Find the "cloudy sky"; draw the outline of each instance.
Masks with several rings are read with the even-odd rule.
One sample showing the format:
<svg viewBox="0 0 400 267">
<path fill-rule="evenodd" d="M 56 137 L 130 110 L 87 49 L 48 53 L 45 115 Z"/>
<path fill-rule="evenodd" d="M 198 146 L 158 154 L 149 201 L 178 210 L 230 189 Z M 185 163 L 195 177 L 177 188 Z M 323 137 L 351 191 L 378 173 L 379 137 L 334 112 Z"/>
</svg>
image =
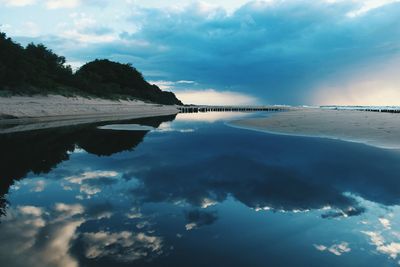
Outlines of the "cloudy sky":
<svg viewBox="0 0 400 267">
<path fill-rule="evenodd" d="M 209 0 L 205 1 L 173 0 L 0 0 L 0 29 L 22 44 L 30 42 L 42 42 L 54 51 L 67 57 L 69 64 L 76 67 L 96 58 L 103 58 L 132 64 L 141 71 L 148 80 L 159 85 L 163 89 L 173 91 L 186 103 L 229 104 L 330 104 L 400 105 L 400 0 L 285 0 L 254 1 L 238 0 Z"/>
</svg>

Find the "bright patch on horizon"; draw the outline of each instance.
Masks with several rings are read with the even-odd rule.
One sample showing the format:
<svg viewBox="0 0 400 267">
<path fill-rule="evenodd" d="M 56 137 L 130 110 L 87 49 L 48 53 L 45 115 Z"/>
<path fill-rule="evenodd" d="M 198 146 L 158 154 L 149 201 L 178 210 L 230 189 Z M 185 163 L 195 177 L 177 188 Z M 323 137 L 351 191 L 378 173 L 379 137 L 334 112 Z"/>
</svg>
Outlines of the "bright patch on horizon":
<svg viewBox="0 0 400 267">
<path fill-rule="evenodd" d="M 251 115 L 251 113 L 239 112 L 201 112 L 197 113 L 178 113 L 176 118 L 175 121 L 177 122 L 182 121 L 186 122 L 191 121 L 203 122 L 207 122 L 211 123 L 219 121 L 231 121 L 231 120 L 244 118 Z"/>
<path fill-rule="evenodd" d="M 237 92 L 227 91 L 219 91 L 212 89 L 205 90 L 195 90 L 175 91 L 176 96 L 185 104 L 208 105 L 255 105 L 258 103 L 258 99 L 252 96 Z"/>
<path fill-rule="evenodd" d="M 397 74 L 400 67 L 400 57 L 378 63 L 372 66 L 363 66 L 355 69 L 355 70 L 330 81 L 325 82 L 319 86 L 312 97 L 314 103 L 322 105 L 355 105 L 378 106 L 400 106 L 400 76 Z"/>
</svg>

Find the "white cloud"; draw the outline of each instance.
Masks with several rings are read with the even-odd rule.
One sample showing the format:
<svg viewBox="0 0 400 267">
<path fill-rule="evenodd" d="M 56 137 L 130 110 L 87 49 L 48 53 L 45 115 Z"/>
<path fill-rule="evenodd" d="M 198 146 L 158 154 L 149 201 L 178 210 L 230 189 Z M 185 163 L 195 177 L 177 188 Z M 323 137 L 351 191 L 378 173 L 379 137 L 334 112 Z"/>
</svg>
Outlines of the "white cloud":
<svg viewBox="0 0 400 267">
<path fill-rule="evenodd" d="M 193 81 L 185 80 L 181 80 L 176 82 L 178 84 L 195 84 L 195 82 Z"/>
<path fill-rule="evenodd" d="M 56 203 L 55 208 L 55 210 L 63 214 L 62 215 L 64 218 L 65 216 L 70 217 L 78 214 L 82 214 L 84 212 L 84 208 L 83 206 L 79 204 L 75 204 L 69 205 L 62 203 Z"/>
<path fill-rule="evenodd" d="M 42 192 L 44 190 L 45 186 L 45 182 L 42 180 L 38 180 L 40 181 L 37 181 L 35 185 L 31 190 L 31 191 L 36 192 Z"/>
<path fill-rule="evenodd" d="M 131 210 L 127 213 L 125 214 L 128 218 L 133 219 L 141 218 L 142 216 L 141 211 L 140 213 L 139 209 L 134 207 L 135 208 L 131 208 Z"/>
<path fill-rule="evenodd" d="M 81 236 L 84 246 L 84 254 L 91 259 L 109 256 L 119 261 L 125 262 L 144 258 L 148 259 L 160 255 L 163 251 L 163 241 L 161 237 L 140 232 L 136 233 L 127 231 L 111 232 L 81 233 L 77 231 L 80 226 L 88 220 L 109 218 L 111 212 L 103 212 L 94 217 L 88 217 L 83 206 L 79 204 L 56 203 L 53 209 L 47 210 L 41 207 L 31 206 L 20 206 L 16 208 L 9 208 L 0 225 L 0 255 L 2 266 L 60 267 L 79 267 L 79 262 L 70 252 L 71 247 L 78 236 Z"/>
<path fill-rule="evenodd" d="M 208 198 L 204 198 L 201 203 L 201 207 L 204 208 L 205 208 L 216 205 L 218 202 L 214 200 Z"/>
<path fill-rule="evenodd" d="M 86 194 L 89 199 L 91 195 L 94 195 L 100 193 L 102 191 L 99 187 L 95 186 L 94 186 L 83 184 L 80 188 L 80 192 Z"/>
<path fill-rule="evenodd" d="M 206 90 L 195 90 L 175 91 L 176 96 L 183 102 L 188 104 L 209 105 L 253 105 L 258 103 L 257 98 L 246 94 L 236 92 L 228 91 L 217 91 L 213 89 L 208 89 Z"/>
<path fill-rule="evenodd" d="M 76 236 L 76 230 L 85 220 L 81 218 L 64 217 L 61 221 L 56 214 L 44 212 L 43 208 L 31 206 L 21 206 L 16 209 L 9 208 L 7 215 L 2 218 L 2 224 L 0 224 L 0 256 L 3 266 L 21 266 L 44 267 L 78 267 L 78 261 L 68 253 L 72 242 Z"/>
<path fill-rule="evenodd" d="M 40 29 L 38 25 L 35 22 L 29 21 L 23 23 L 23 31 L 27 37 L 28 36 L 34 37 L 39 35 L 40 33 Z"/>
<path fill-rule="evenodd" d="M 124 262 L 136 260 L 149 256 L 153 254 L 157 255 L 162 253 L 162 238 L 155 236 L 151 236 L 144 233 L 134 233 L 126 231 L 112 233 L 110 232 L 101 231 L 94 233 L 83 233 L 83 240 L 86 245 L 85 254 L 86 258 L 94 259 L 109 256 L 113 257 L 116 260 Z"/>
<path fill-rule="evenodd" d="M 119 175 L 118 174 L 118 173 L 114 171 L 87 171 L 78 176 L 72 176 L 64 178 L 71 183 L 78 184 L 82 184 L 84 181 L 93 179 L 106 178 L 114 178 Z"/>
<path fill-rule="evenodd" d="M 50 0 L 46 1 L 46 7 L 49 9 L 69 8 L 74 8 L 80 5 L 80 0 Z"/>
<path fill-rule="evenodd" d="M 96 43 L 109 42 L 116 41 L 118 38 L 117 34 L 113 33 L 112 30 L 106 27 L 102 27 L 98 20 L 93 15 L 89 15 L 83 12 L 75 12 L 69 15 L 73 23 L 62 23 L 58 25 L 58 30 L 62 33 L 63 37 L 73 40 L 78 41 L 84 44 L 92 43 Z"/>
<path fill-rule="evenodd" d="M 391 243 L 381 246 L 377 247 L 378 251 L 379 251 L 390 256 L 390 257 L 394 259 L 397 258 L 397 257 L 400 252 L 400 243 L 395 242 L 391 242 Z"/>
<path fill-rule="evenodd" d="M 314 245 L 315 248 L 320 251 L 327 251 L 337 256 L 341 256 L 343 253 L 347 253 L 351 251 L 350 247 L 349 249 L 349 244 L 346 242 L 342 242 L 338 244 L 333 244 L 332 246 L 328 247 L 324 245 Z"/>
<path fill-rule="evenodd" d="M 13 27 L 9 24 L 0 24 L 0 31 L 5 32 L 7 32 L 11 30 L 12 28 Z"/>
<path fill-rule="evenodd" d="M 193 85 L 197 83 L 194 81 L 187 80 L 171 81 L 162 80 L 158 80 L 156 81 L 149 81 L 149 83 L 157 85 L 161 90 L 170 90 L 176 88 L 177 85 Z"/>
<path fill-rule="evenodd" d="M 385 229 L 391 229 L 391 224 L 390 220 L 389 220 L 385 218 L 380 218 L 378 219 L 379 221 Z"/>
<path fill-rule="evenodd" d="M 188 231 L 192 230 L 197 228 L 197 224 L 195 223 L 189 223 L 185 225 L 185 229 Z"/>
<path fill-rule="evenodd" d="M 399 2 L 400 0 L 353 0 L 353 2 L 360 3 L 360 8 L 355 10 L 348 13 L 347 12 L 347 16 L 352 17 L 356 17 L 364 14 L 371 10 L 375 9 L 388 4 L 396 2 Z"/>
<path fill-rule="evenodd" d="M 34 4 L 35 2 L 36 4 L 36 0 L 2 0 L 4 1 L 0 1 L 0 3 L 4 3 L 8 6 L 22 7 Z"/>
<path fill-rule="evenodd" d="M 254 209 L 256 212 L 263 211 L 268 211 L 272 209 L 272 208 L 268 206 L 263 206 L 265 207 L 257 207 Z"/>
<path fill-rule="evenodd" d="M 196 131 L 194 130 L 196 129 L 190 128 L 182 128 L 184 129 L 173 127 L 173 123 L 169 122 L 164 122 L 160 125 L 159 125 L 155 131 L 160 132 L 175 132 L 188 133 Z"/>
<path fill-rule="evenodd" d="M 158 86 L 161 90 L 169 90 L 173 88 L 176 83 L 172 81 L 168 81 L 160 80 L 158 81 L 149 81 L 150 84 L 154 84 Z"/>
<path fill-rule="evenodd" d="M 323 245 L 314 245 L 315 248 L 320 251 L 324 251 L 327 250 L 327 247 Z"/>
<path fill-rule="evenodd" d="M 171 81 L 163 80 L 158 80 L 156 81 L 149 81 L 149 83 L 155 84 L 162 90 L 167 90 L 174 91 L 178 98 L 179 99 L 188 104 L 218 105 L 248 105 L 255 104 L 259 101 L 255 97 L 241 93 L 237 92 L 229 91 L 219 91 L 212 89 L 201 89 L 203 90 L 187 89 L 184 87 L 188 86 L 192 86 L 198 84 L 194 81 L 186 80 Z M 179 89 L 183 87 L 184 89 Z"/>
<path fill-rule="evenodd" d="M 91 196 L 101 192 L 102 191 L 100 187 L 95 185 L 96 184 L 89 184 L 89 181 L 94 181 L 103 178 L 109 179 L 113 179 L 117 178 L 118 174 L 117 172 L 113 171 L 90 171 L 80 174 L 82 175 L 66 177 L 65 180 L 72 184 L 76 184 L 80 185 L 79 190 L 80 188 L 80 192 L 85 194 L 87 198 L 90 198 Z M 66 186 L 69 187 L 65 184 L 64 187 Z"/>
<path fill-rule="evenodd" d="M 27 215 L 31 215 L 39 217 L 40 216 L 44 213 L 43 212 L 42 208 L 37 207 L 33 206 L 20 206 L 18 208 L 21 213 L 22 214 Z"/>
<path fill-rule="evenodd" d="M 386 241 L 381 232 L 373 231 L 360 231 L 369 237 L 372 244 L 376 246 L 376 250 L 381 253 L 384 254 L 388 255 L 391 259 L 396 259 L 400 253 L 400 242 Z M 389 232 L 396 238 L 398 238 L 397 233 L 395 232 Z M 385 225 L 384 226 L 386 229 Z"/>
</svg>

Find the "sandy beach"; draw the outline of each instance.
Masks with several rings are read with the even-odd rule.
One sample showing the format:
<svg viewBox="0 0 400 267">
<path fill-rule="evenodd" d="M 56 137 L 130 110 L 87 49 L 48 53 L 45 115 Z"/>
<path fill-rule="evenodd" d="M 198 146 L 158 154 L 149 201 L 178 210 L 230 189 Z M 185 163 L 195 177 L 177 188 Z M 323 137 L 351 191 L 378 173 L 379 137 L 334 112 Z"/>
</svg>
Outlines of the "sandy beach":
<svg viewBox="0 0 400 267">
<path fill-rule="evenodd" d="M 116 101 L 94 98 L 90 99 L 81 97 L 67 97 L 56 95 L 51 95 L 47 96 L 40 96 L 28 97 L 24 96 L 0 97 L 0 133 L 6 133 L 65 126 L 96 122 L 129 119 L 177 114 L 178 112 L 175 106 L 171 106 L 147 103 L 140 101 L 130 101 L 124 100 Z"/>
<path fill-rule="evenodd" d="M 263 118 L 252 118 L 239 120 L 231 122 L 232 127 L 233 126 L 279 134 L 328 138 L 361 143 L 381 148 L 396 149 L 400 149 L 400 114 L 396 114 L 373 112 L 345 110 L 325 110 L 317 108 L 311 109 L 301 109 L 285 112 L 275 113 Z"/>
</svg>

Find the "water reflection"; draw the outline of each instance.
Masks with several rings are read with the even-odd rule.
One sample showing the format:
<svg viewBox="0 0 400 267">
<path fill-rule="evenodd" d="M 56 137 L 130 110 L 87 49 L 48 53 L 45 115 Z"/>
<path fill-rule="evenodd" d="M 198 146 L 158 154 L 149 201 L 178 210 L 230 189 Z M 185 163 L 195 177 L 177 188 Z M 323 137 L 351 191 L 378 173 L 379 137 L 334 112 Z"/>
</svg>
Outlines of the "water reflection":
<svg viewBox="0 0 400 267">
<path fill-rule="evenodd" d="M 57 164 L 69 159 L 69 155 L 77 148 L 81 148 L 90 153 L 100 156 L 109 156 L 115 153 L 127 150 L 131 150 L 141 143 L 148 131 L 113 131 L 97 129 L 97 125 L 69 127 L 54 129 L 50 129 L 0 135 L 0 161 L 2 165 L 0 176 L 0 214 L 4 214 L 6 201 L 3 196 L 8 192 L 8 188 L 14 181 L 24 177 L 30 172 L 37 174 L 50 172 Z M 176 116 L 166 116 L 143 119 L 137 119 L 123 122 L 125 123 L 136 123 L 154 127 L 158 127 L 161 123 L 173 120 Z"/>
<path fill-rule="evenodd" d="M 287 211 L 304 211 L 312 209 L 329 209 L 322 217 L 352 216 L 365 212 L 365 207 L 360 206 L 352 195 L 360 196 L 365 199 L 386 205 L 399 205 L 400 190 L 397 173 L 400 173 L 399 156 L 398 151 L 387 151 L 359 145 L 319 139 L 295 138 L 285 138 L 278 136 L 270 136 L 266 138 L 264 134 L 250 133 L 244 130 L 239 130 L 227 136 L 221 136 L 225 133 L 205 133 L 189 136 L 184 140 L 174 141 L 174 149 L 169 149 L 162 143 L 155 150 L 161 152 L 153 156 L 152 168 L 146 169 L 131 166 L 134 168 L 124 168 L 124 179 L 130 179 L 136 176 L 140 183 L 138 187 L 132 189 L 133 195 L 144 202 L 186 202 L 199 207 L 206 202 L 222 202 L 230 195 L 250 207 L 256 209 L 269 209 Z M 139 157 L 134 159 L 138 166 L 144 164 Z M 188 143 L 192 144 L 189 151 L 187 147 Z M 251 138 L 244 137 L 251 134 Z M 213 152 L 208 151 L 212 148 Z"/>
<path fill-rule="evenodd" d="M 0 260 L 7 266 L 155 266 L 203 266 L 207 265 L 238 266 L 265 266 L 266 261 L 273 266 L 394 266 L 400 254 L 399 195 L 400 153 L 351 143 L 321 139 L 273 135 L 228 127 L 217 119 L 197 118 L 193 121 L 186 115 L 177 118 L 165 117 L 133 122 L 155 127 L 153 131 L 123 131 L 101 130 L 95 126 L 41 131 L 28 134 L 0 136 L 0 144 L 8 149 L 1 151 L 1 160 L 6 163 L 2 169 L 2 194 L 9 203 L 0 225 Z"/>
<path fill-rule="evenodd" d="M 185 212 L 185 216 L 187 221 L 187 223 L 185 226 L 186 230 L 190 230 L 198 228 L 205 225 L 209 225 L 213 223 L 217 220 L 217 215 L 215 211 L 205 211 L 197 209 L 196 210 L 192 210 Z"/>
<path fill-rule="evenodd" d="M 72 244 L 82 244 L 83 254 L 87 259 L 110 258 L 114 261 L 127 262 L 160 254 L 163 246 L 161 238 L 144 232 L 121 231 L 113 232 L 102 230 L 94 232 L 86 232 L 77 236 L 77 229 L 84 224 L 88 224 L 93 221 L 111 217 L 111 214 L 100 213 L 91 215 L 82 204 L 74 204 L 56 203 L 53 208 L 47 209 L 31 206 L 19 206 L 15 209 L 11 208 L 0 226 L 1 237 L 0 248 L 0 257 L 4 266 L 47 266 L 79 266 L 77 257 L 70 253 Z"/>
</svg>

